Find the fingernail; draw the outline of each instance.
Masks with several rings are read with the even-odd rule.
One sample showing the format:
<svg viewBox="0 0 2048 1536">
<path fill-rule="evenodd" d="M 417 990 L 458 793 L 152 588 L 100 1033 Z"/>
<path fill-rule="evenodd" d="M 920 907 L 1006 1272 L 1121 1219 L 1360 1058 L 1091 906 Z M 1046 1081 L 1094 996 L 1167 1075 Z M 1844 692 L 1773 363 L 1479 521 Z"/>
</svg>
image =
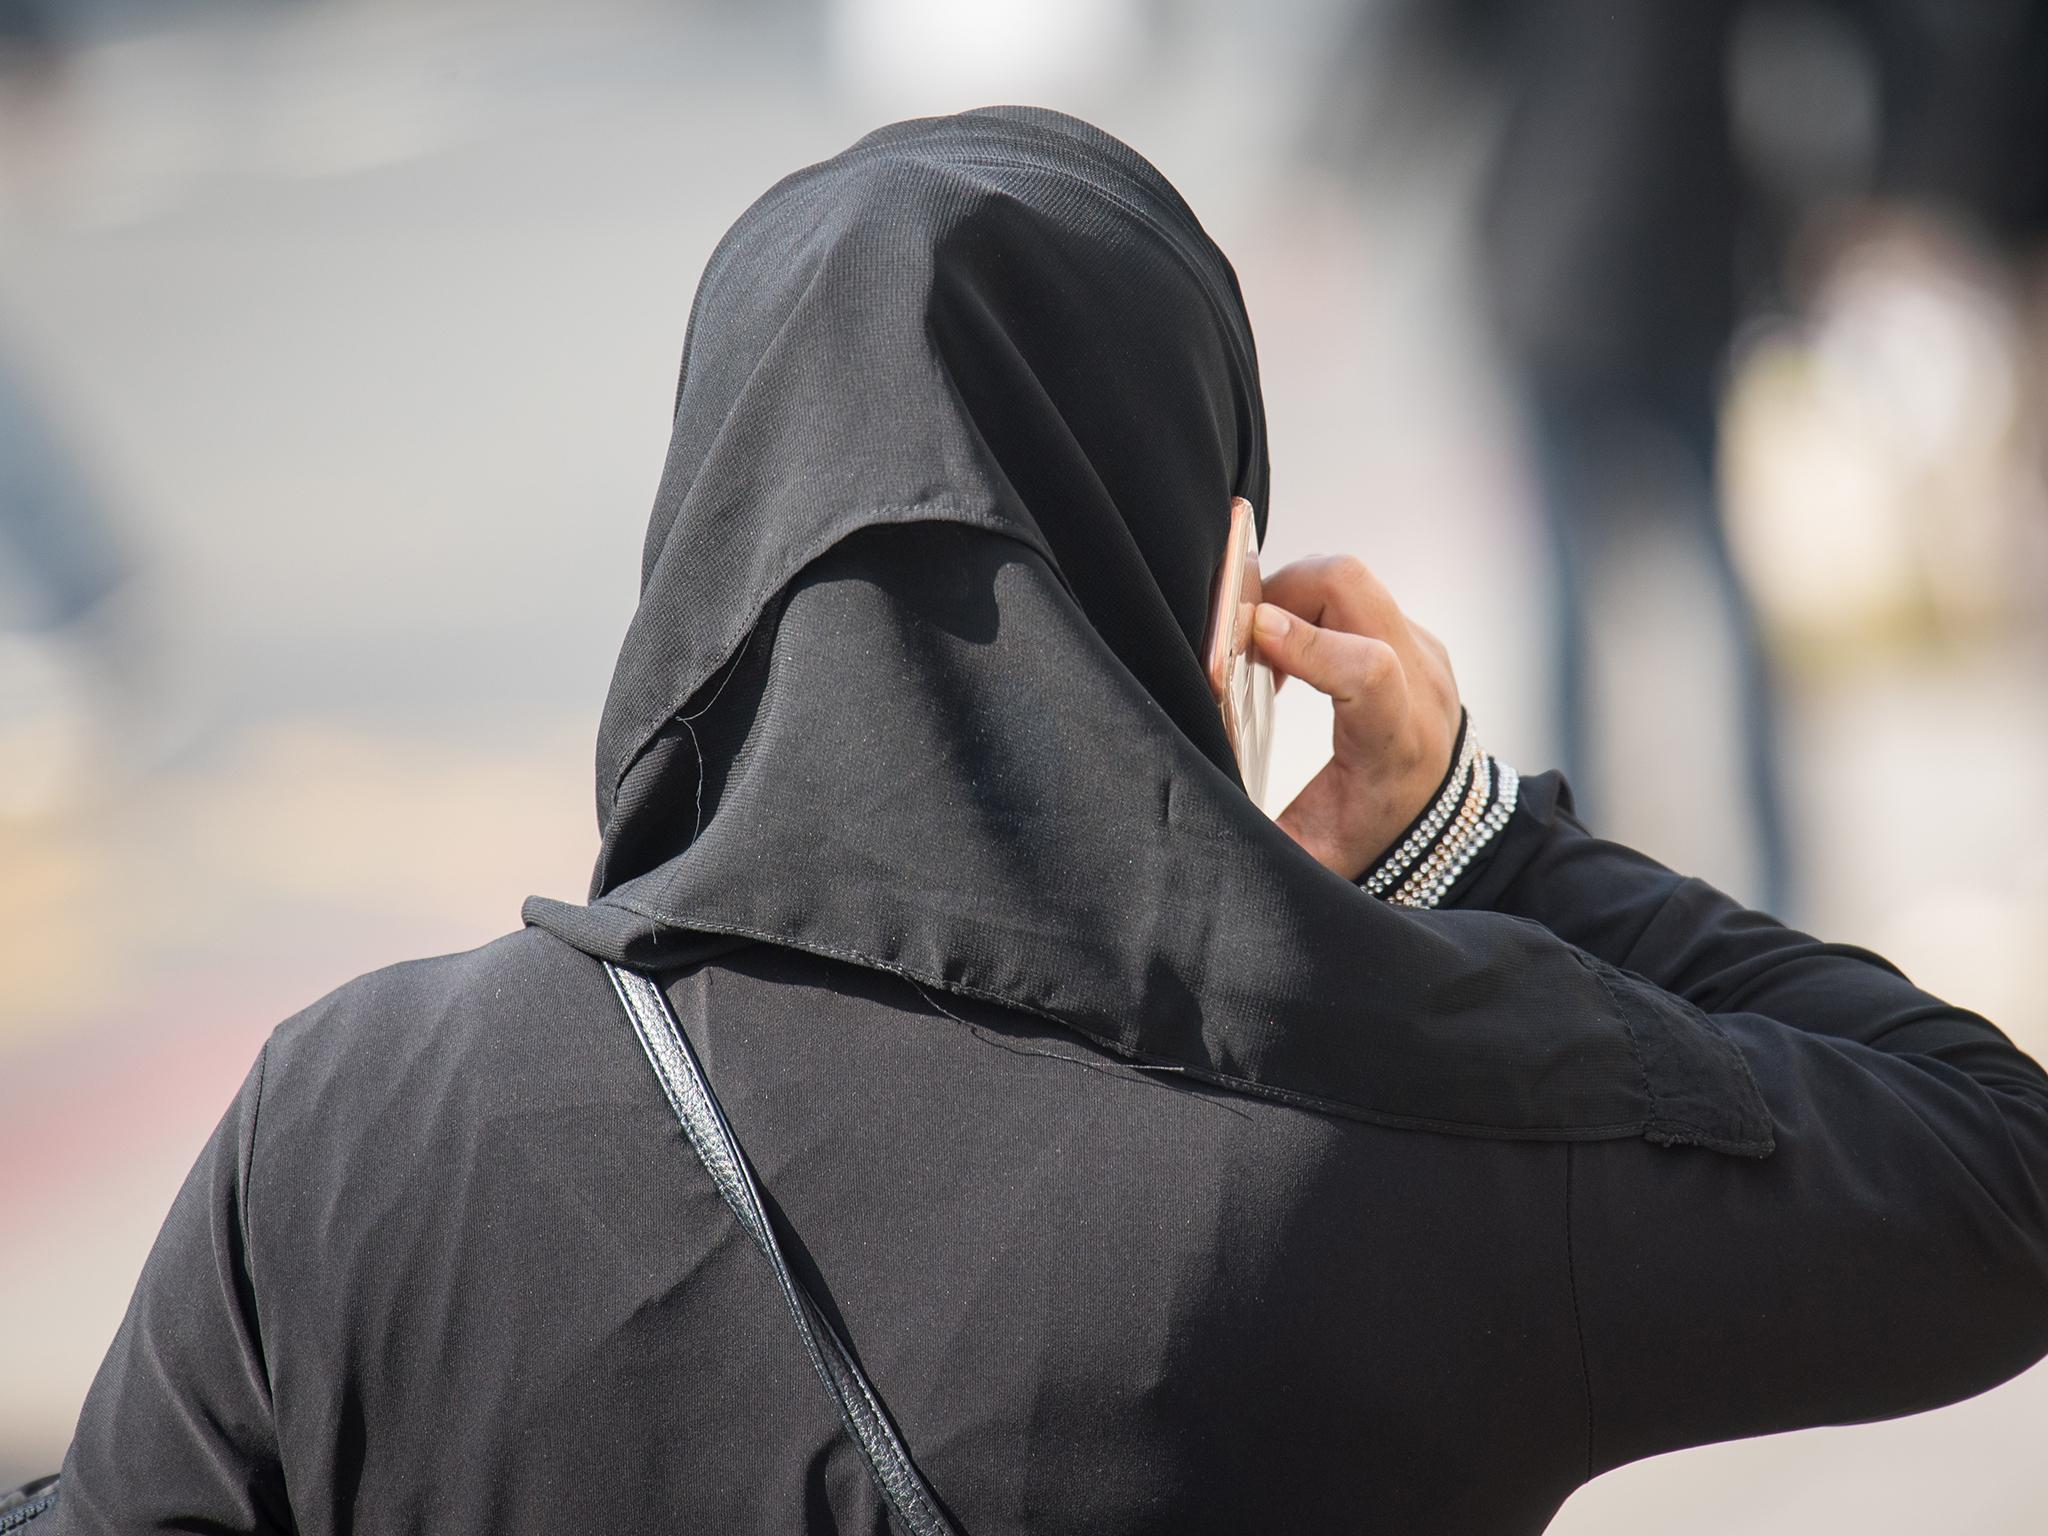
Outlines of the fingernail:
<svg viewBox="0 0 2048 1536">
<path fill-rule="evenodd" d="M 1274 604 L 1261 603 L 1255 610 L 1253 618 L 1254 632 L 1259 640 L 1270 643 L 1283 640 L 1291 626 L 1291 616 Z"/>
</svg>

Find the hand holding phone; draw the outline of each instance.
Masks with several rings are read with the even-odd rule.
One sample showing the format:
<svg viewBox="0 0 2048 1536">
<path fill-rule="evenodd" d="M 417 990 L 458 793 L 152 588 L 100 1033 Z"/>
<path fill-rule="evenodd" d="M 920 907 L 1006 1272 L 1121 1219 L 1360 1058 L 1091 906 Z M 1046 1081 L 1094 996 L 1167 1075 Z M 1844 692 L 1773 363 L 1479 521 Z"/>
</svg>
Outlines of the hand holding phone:
<svg viewBox="0 0 2048 1536">
<path fill-rule="evenodd" d="M 1295 676 L 1333 699 L 1332 756 L 1276 820 L 1283 829 L 1323 865 L 1354 881 L 1375 863 L 1433 797 L 1448 771 L 1460 719 L 1460 699 L 1447 650 L 1435 636 L 1407 618 L 1378 577 L 1357 557 L 1329 556 L 1299 560 L 1265 578 L 1253 623 L 1253 651 L 1282 676 Z"/>
</svg>

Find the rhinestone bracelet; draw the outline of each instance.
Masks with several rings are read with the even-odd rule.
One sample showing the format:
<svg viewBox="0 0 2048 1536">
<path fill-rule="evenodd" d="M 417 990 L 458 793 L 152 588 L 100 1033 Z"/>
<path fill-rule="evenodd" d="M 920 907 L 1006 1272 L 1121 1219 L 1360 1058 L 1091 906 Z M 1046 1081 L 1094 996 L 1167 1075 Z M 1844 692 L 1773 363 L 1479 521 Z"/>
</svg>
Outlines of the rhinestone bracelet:
<svg viewBox="0 0 2048 1536">
<path fill-rule="evenodd" d="M 1490 756 L 1480 751 L 1477 755 L 1468 792 L 1443 835 L 1388 899 L 1404 904 L 1412 904 L 1416 894 L 1429 886 L 1441 871 L 1470 839 L 1487 811 L 1493 790 Z"/>
<path fill-rule="evenodd" d="M 1383 857 L 1362 883 L 1369 894 L 1382 897 L 1402 881 L 1412 867 L 1432 851 L 1448 824 L 1465 799 L 1478 755 L 1476 740 L 1467 718 L 1461 720 L 1459 753 L 1445 785 L 1422 818 L 1396 848 Z"/>
<path fill-rule="evenodd" d="M 1432 855 L 1433 871 L 1425 876 L 1420 872 L 1390 900 L 1413 907 L 1434 908 L 1441 902 L 1479 853 L 1507 826 L 1518 799 L 1519 776 L 1514 768 L 1482 754 L 1482 762 L 1494 781 L 1494 791 L 1482 815 L 1466 830 L 1447 835 Z"/>
<path fill-rule="evenodd" d="M 1442 789 L 1405 837 L 1358 882 L 1370 894 L 1400 905 L 1432 908 L 1438 905 L 1481 851 L 1505 828 L 1518 801 L 1519 774 L 1480 749 L 1467 712 L 1461 712 L 1457 757 Z"/>
</svg>

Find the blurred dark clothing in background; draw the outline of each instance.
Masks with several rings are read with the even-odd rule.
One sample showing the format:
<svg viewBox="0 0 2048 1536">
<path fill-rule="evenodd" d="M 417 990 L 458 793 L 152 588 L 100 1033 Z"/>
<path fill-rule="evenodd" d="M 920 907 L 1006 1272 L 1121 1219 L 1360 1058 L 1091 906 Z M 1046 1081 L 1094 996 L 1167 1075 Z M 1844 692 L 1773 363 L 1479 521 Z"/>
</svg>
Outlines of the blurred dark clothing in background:
<svg viewBox="0 0 2048 1536">
<path fill-rule="evenodd" d="M 1502 4 L 1496 24 L 1505 34 L 1490 51 L 1508 104 L 1483 208 L 1483 269 L 1502 338 L 1517 364 L 1545 378 L 1603 380 L 1613 386 L 1647 388 L 1671 376 L 1710 373 L 1722 355 L 1735 318 L 1735 268 L 1730 249 L 1739 219 L 1725 78 L 1732 7 L 1716 0 L 1670 7 L 1655 0 L 1549 0 L 1539 4 Z"/>
<path fill-rule="evenodd" d="M 1484 207 L 1484 267 L 1504 343 L 1520 363 L 1552 373 L 1600 371 L 1616 378 L 1717 370 L 1739 318 L 1764 304 L 1783 303 L 1788 248 L 1807 218 L 1829 201 L 1871 197 L 1920 203 L 2010 245 L 2036 239 L 2048 216 L 2048 5 L 2031 0 L 1702 0 L 1679 7 L 1638 0 L 1464 0 L 1443 13 L 1451 38 L 1492 76 L 1507 105 Z"/>
</svg>

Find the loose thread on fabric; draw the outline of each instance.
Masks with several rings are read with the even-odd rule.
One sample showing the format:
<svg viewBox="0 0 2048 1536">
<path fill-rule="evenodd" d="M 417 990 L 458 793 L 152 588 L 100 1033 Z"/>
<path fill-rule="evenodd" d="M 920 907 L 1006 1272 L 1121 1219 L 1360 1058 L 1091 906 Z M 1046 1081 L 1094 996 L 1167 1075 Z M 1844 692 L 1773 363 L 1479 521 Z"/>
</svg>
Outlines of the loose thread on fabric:
<svg viewBox="0 0 2048 1536">
<path fill-rule="evenodd" d="M 755 630 L 750 627 L 710 698 L 696 710 L 686 714 L 679 712 L 675 718 L 689 734 L 696 763 L 696 777 L 693 823 L 690 841 L 694 843 L 701 832 L 702 820 L 702 797 L 706 774 L 706 762 L 700 739 L 692 722 L 706 713 L 715 705 L 737 671 L 751 643 Z"/>
<path fill-rule="evenodd" d="M 946 1007 L 915 979 L 906 975 L 901 977 L 934 1010 L 964 1026 L 978 1038 L 996 1048 L 1016 1055 L 1049 1059 L 1075 1065 L 1125 1083 L 1134 1081 L 1114 1067 L 1082 1057 L 1020 1045 L 1003 1039 L 994 1031 L 965 1018 Z M 1145 1063 L 1126 1063 L 1128 1067 L 1143 1072 L 1158 1071 L 1185 1075 L 1185 1068 L 1167 1063 L 1155 1067 Z M 1203 1095 L 1204 1100 L 1240 1118 L 1251 1119 L 1250 1113 L 1243 1109 Z"/>
</svg>

